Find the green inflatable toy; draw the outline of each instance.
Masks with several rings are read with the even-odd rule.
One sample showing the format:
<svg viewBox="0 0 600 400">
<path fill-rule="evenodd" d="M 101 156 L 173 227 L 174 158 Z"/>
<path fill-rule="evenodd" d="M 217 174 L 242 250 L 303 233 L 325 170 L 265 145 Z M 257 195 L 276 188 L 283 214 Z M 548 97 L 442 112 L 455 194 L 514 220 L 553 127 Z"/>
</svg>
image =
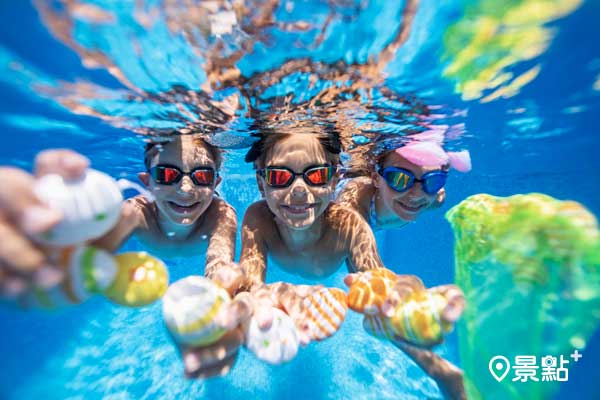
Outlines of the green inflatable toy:
<svg viewBox="0 0 600 400">
<path fill-rule="evenodd" d="M 569 356 L 576 349 L 581 352 L 600 321 L 600 237 L 596 218 L 580 204 L 572 201 L 560 201 L 546 195 L 534 193 L 503 198 L 484 194 L 471 196 L 447 212 L 446 217 L 452 226 L 455 238 L 456 283 L 463 289 L 468 305 L 458 326 L 461 358 L 465 373 L 465 383 L 469 399 L 549 399 L 558 389 L 559 381 L 544 379 L 543 371 L 550 356 L 569 361 L 564 367 L 568 369 L 576 362 Z M 534 356 L 537 369 L 528 369 L 538 380 L 520 378 L 516 368 L 517 356 Z M 511 365 L 498 365 L 497 371 L 491 371 L 498 364 L 490 361 L 496 356 L 503 356 Z"/>
</svg>

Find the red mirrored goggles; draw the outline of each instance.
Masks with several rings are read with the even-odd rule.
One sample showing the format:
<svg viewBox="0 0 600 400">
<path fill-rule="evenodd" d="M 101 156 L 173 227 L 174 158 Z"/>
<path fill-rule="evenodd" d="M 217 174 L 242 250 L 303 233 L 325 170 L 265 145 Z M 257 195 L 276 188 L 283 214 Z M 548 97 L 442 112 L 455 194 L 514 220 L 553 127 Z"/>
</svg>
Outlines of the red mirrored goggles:
<svg viewBox="0 0 600 400">
<path fill-rule="evenodd" d="M 212 186 L 215 181 L 216 173 L 213 167 L 201 166 L 193 169 L 189 172 L 184 172 L 176 166 L 161 164 L 159 164 L 148 171 L 155 182 L 162 185 L 170 185 L 178 183 L 183 177 L 185 175 L 189 176 L 196 186 Z"/>
<path fill-rule="evenodd" d="M 294 181 L 297 176 L 302 176 L 305 182 L 310 186 L 324 186 L 330 182 L 336 169 L 332 166 L 327 164 L 308 167 L 301 173 L 297 173 L 286 167 L 269 166 L 256 172 L 262 177 L 263 177 L 267 185 L 274 188 L 285 188 L 290 186 Z"/>
</svg>

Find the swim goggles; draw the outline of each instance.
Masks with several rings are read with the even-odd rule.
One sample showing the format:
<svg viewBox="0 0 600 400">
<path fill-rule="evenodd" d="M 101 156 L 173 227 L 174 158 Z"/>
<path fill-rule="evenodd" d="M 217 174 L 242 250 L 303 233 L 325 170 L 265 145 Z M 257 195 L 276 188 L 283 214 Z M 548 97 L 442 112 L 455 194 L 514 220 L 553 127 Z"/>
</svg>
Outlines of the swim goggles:
<svg viewBox="0 0 600 400">
<path fill-rule="evenodd" d="M 290 186 L 294 181 L 297 176 L 302 176 L 305 182 L 310 186 L 322 186 L 328 184 L 331 180 L 336 169 L 332 165 L 326 164 L 322 165 L 311 166 L 307 168 L 301 173 L 297 173 L 286 167 L 282 167 L 272 166 L 257 170 L 258 174 L 263 177 L 267 185 L 274 188 L 285 188 Z"/>
<path fill-rule="evenodd" d="M 165 164 L 160 164 L 151 168 L 150 168 L 148 172 L 156 183 L 164 185 L 170 185 L 178 183 L 183 177 L 185 175 L 189 176 L 196 186 L 212 186 L 215 180 L 216 173 L 213 167 L 201 166 L 197 167 L 186 173 L 176 166 Z"/>
<path fill-rule="evenodd" d="M 403 192 L 409 189 L 417 182 L 421 183 L 424 192 L 431 195 L 436 193 L 445 185 L 448 173 L 446 171 L 438 170 L 426 173 L 418 180 L 411 171 L 402 168 L 394 167 L 387 167 L 379 170 L 378 172 L 392 189 L 398 192 Z"/>
</svg>

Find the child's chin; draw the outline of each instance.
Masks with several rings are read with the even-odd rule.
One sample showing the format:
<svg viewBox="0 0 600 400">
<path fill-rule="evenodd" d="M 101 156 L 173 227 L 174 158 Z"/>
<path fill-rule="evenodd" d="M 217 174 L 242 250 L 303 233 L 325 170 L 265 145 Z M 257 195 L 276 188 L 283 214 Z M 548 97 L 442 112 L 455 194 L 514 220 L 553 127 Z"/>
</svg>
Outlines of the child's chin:
<svg viewBox="0 0 600 400">
<path fill-rule="evenodd" d="M 291 229 L 298 230 L 302 230 L 307 229 L 311 226 L 312 226 L 314 222 L 314 218 L 311 216 L 308 217 L 303 219 L 297 219 L 283 218 L 283 220 L 287 226 Z"/>
</svg>

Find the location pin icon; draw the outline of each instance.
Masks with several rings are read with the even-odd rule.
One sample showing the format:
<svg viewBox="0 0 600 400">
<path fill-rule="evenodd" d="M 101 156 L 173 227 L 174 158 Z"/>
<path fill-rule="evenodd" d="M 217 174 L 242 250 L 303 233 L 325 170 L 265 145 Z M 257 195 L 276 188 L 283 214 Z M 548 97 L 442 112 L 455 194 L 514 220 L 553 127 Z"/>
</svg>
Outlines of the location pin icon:
<svg viewBox="0 0 600 400">
<path fill-rule="evenodd" d="M 510 369 L 510 364 L 509 360 L 505 357 L 500 355 L 497 355 L 490 360 L 489 364 L 489 368 L 490 372 L 495 379 L 500 382 L 505 378 L 508 373 Z"/>
</svg>

